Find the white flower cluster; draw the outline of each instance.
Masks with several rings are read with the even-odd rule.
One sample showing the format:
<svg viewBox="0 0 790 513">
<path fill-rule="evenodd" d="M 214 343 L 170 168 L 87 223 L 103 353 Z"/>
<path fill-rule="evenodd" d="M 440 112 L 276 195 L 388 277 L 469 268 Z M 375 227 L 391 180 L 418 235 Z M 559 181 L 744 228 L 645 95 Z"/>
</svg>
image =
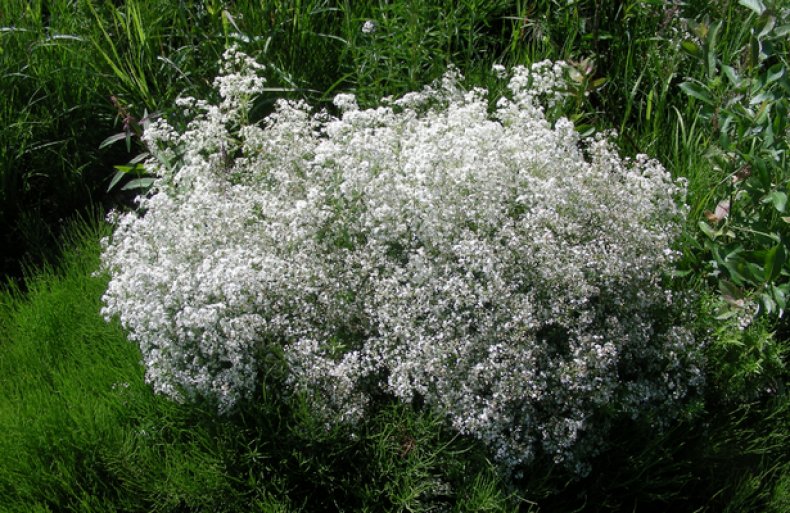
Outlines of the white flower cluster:
<svg viewBox="0 0 790 513">
<path fill-rule="evenodd" d="M 437 85 L 369 110 L 360 109 L 352 95 L 337 96 L 338 118 L 324 112 L 312 114 L 303 103 L 281 101 L 261 125 L 246 123 L 244 109 L 262 85 L 255 63 L 232 50 L 225 58 L 234 65 L 216 82 L 223 100 L 218 107 L 190 99 L 179 103 L 195 117 L 182 134 L 162 121 L 148 128 L 145 141 L 160 158 L 147 164 L 160 175 L 152 193 L 140 200 L 140 212 L 120 216 L 112 239 L 104 242 L 103 265 L 111 276 L 102 311 L 107 318 L 117 316 L 142 351 L 148 380 L 156 390 L 177 398 L 211 397 L 225 410 L 254 390 L 268 350 L 277 346 L 288 365 L 287 388 L 306 395 L 330 420 L 354 422 L 375 394 L 385 393 L 441 411 L 458 431 L 486 442 L 500 462 L 513 468 L 542 453 L 584 473 L 584 459 L 599 448 L 612 415 L 672 414 L 690 387 L 699 384 L 698 348 L 690 332 L 672 321 L 673 295 L 662 286 L 662 274 L 676 257 L 670 246 L 684 212 L 675 203 L 683 191 L 657 162 L 645 158 L 621 159 L 603 137 L 581 142 L 570 120 L 547 121 L 540 103 L 557 90 L 563 67 L 549 63 L 511 70 L 510 98 L 500 98 L 491 114 L 485 90 L 464 91 L 454 69 Z"/>
</svg>

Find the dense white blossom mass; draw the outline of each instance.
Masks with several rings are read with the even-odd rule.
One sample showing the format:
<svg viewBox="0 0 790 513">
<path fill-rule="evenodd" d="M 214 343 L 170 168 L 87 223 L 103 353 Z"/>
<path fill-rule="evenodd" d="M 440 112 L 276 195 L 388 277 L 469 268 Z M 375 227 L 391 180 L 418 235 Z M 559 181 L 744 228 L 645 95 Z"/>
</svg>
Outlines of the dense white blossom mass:
<svg viewBox="0 0 790 513">
<path fill-rule="evenodd" d="M 145 165 L 159 176 L 151 193 L 141 198 L 139 211 L 117 216 L 115 233 L 104 245 L 103 266 L 111 277 L 104 299 L 104 316 L 118 318 L 142 351 L 147 379 L 156 390 L 178 399 L 211 397 L 223 412 L 254 391 L 272 351 L 287 361 L 286 389 L 303 394 L 330 422 L 354 422 L 364 414 L 372 396 L 383 393 L 441 411 L 456 430 L 486 442 L 498 461 L 512 468 L 543 454 L 583 474 L 587 457 L 603 446 L 608 425 L 615 416 L 672 418 L 689 389 L 700 384 L 699 348 L 690 331 L 672 316 L 678 301 L 661 281 L 676 255 L 671 247 L 684 213 L 678 202 L 684 191 L 656 161 L 643 157 L 621 159 L 604 136 L 582 141 L 569 120 L 547 121 L 542 104 L 556 100 L 563 66 L 546 62 L 510 70 L 509 94 L 490 107 L 486 90 L 461 88 L 459 73 L 451 68 L 441 82 L 373 109 L 360 110 L 353 95 L 340 95 L 334 100 L 340 114 L 314 113 L 302 102 L 279 101 L 275 112 L 258 125 L 246 121 L 251 101 L 263 88 L 259 64 L 232 49 L 225 56 L 224 73 L 214 82 L 222 98 L 219 106 L 188 98 L 178 103 L 192 120 L 181 134 L 163 120 L 150 125 L 144 135 L 154 157 Z"/>
</svg>

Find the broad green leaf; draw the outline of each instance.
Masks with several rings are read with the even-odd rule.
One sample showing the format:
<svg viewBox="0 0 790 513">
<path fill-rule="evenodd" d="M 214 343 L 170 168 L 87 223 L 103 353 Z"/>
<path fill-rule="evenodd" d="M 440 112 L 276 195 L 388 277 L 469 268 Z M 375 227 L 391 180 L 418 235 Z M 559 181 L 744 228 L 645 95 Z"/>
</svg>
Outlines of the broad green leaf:
<svg viewBox="0 0 790 513">
<path fill-rule="evenodd" d="M 772 198 L 772 202 L 774 206 L 778 212 L 784 212 L 786 207 L 787 201 L 787 194 L 783 192 L 779 191 L 775 191 L 771 194 Z"/>
<path fill-rule="evenodd" d="M 758 56 L 761 64 L 767 59 L 771 57 L 775 54 L 775 49 L 774 45 L 772 41 L 767 39 L 758 39 L 760 42 L 760 52 Z"/>
<path fill-rule="evenodd" d="M 692 56 L 700 59 L 703 57 L 703 53 L 701 49 L 698 45 L 693 42 L 688 40 L 681 41 L 681 48 L 687 53 Z"/>
<path fill-rule="evenodd" d="M 770 315 L 776 308 L 776 304 L 770 294 L 762 293 L 760 296 L 761 301 L 765 309 L 766 314 Z"/>
<path fill-rule="evenodd" d="M 727 65 L 723 65 L 722 70 L 732 85 L 736 87 L 740 85 L 741 80 L 738 75 L 735 69 Z"/>
<path fill-rule="evenodd" d="M 787 302 L 786 301 L 786 295 L 782 288 L 775 286 L 772 282 L 771 289 L 774 299 L 781 310 L 785 310 Z"/>
<path fill-rule="evenodd" d="M 772 83 L 781 78 L 785 73 L 785 69 L 783 65 L 778 63 L 769 68 L 767 72 L 765 84 L 767 85 Z"/>
<path fill-rule="evenodd" d="M 769 122 L 765 124 L 765 128 L 763 134 L 763 144 L 768 147 L 773 147 L 775 139 L 773 128 L 773 123 Z"/>
<path fill-rule="evenodd" d="M 727 298 L 735 300 L 741 298 L 742 294 L 741 290 L 732 283 L 726 280 L 720 280 L 718 284 L 720 292 Z"/>
<path fill-rule="evenodd" d="M 750 41 L 749 50 L 751 63 L 758 63 L 761 59 L 760 58 L 762 51 L 762 46 L 760 41 L 757 37 L 751 36 Z M 752 68 L 753 64 L 748 67 Z"/>
<path fill-rule="evenodd" d="M 713 317 L 717 320 L 723 321 L 734 317 L 739 314 L 737 309 L 729 309 L 722 311 L 724 312 Z"/>
<path fill-rule="evenodd" d="M 714 102 L 709 92 L 706 87 L 696 83 L 690 82 L 685 82 L 680 84 L 680 88 L 687 94 L 699 100 L 708 105 L 713 106 Z"/>
<path fill-rule="evenodd" d="M 737 265 L 732 262 L 726 261 L 722 264 L 728 272 L 732 282 L 739 286 L 752 281 L 743 276 L 737 266 Z M 761 277 L 762 270 L 758 265 L 759 272 L 758 276 Z"/>
<path fill-rule="evenodd" d="M 766 271 L 764 267 L 757 264 L 753 262 L 746 262 L 745 268 L 748 272 L 751 282 L 756 283 L 762 282 Z"/>
<path fill-rule="evenodd" d="M 719 31 L 722 25 L 721 21 L 717 22 L 711 28 L 706 39 L 707 57 L 706 63 L 707 67 L 708 78 L 713 80 L 716 70 L 716 39 Z"/>
<path fill-rule="evenodd" d="M 761 15 L 765 10 L 765 6 L 761 0 L 739 0 L 739 4 L 750 9 L 756 13 L 757 15 Z"/>
<path fill-rule="evenodd" d="M 766 282 L 775 280 L 780 274 L 785 262 L 786 256 L 783 244 L 777 244 L 768 250 L 766 254 L 764 268 L 764 278 Z"/>
<path fill-rule="evenodd" d="M 776 23 L 776 19 L 772 16 L 768 16 L 765 20 L 761 29 L 758 34 L 758 38 L 762 39 L 763 38 L 772 31 Z"/>
<path fill-rule="evenodd" d="M 714 240 L 721 235 L 721 230 L 716 230 L 709 225 L 709 224 L 704 221 L 699 221 L 698 225 L 701 231 L 708 237 L 712 240 Z"/>
<path fill-rule="evenodd" d="M 753 97 L 750 101 L 750 105 L 765 104 L 766 105 L 774 100 L 774 94 L 770 91 L 763 91 Z M 767 106 L 762 106 L 764 110 Z"/>
<path fill-rule="evenodd" d="M 727 129 L 730 125 L 732 118 L 730 117 L 726 117 L 721 125 L 719 136 L 719 144 L 722 149 L 726 150 L 730 148 L 730 137 Z"/>
<path fill-rule="evenodd" d="M 778 212 L 783 213 L 785 210 L 788 198 L 787 199 L 787 194 L 781 191 L 773 191 L 766 196 L 760 201 L 764 204 L 771 203 Z"/>
</svg>

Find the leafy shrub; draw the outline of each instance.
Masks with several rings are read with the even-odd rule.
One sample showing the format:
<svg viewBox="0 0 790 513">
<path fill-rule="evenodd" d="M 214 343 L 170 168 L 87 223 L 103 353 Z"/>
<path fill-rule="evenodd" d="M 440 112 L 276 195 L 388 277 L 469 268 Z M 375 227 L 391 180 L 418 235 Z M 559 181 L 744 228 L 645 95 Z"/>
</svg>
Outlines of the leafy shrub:
<svg viewBox="0 0 790 513">
<path fill-rule="evenodd" d="M 181 400 L 208 398 L 226 412 L 255 389 L 262 374 L 281 363 L 287 370 L 282 385 L 306 398 L 330 423 L 359 421 L 374 398 L 386 394 L 443 412 L 454 429 L 482 440 L 506 467 L 513 468 L 543 454 L 581 475 L 588 470 L 584 460 L 605 447 L 606 428 L 614 418 L 628 417 L 661 425 L 682 411 L 684 397 L 700 383 L 698 343 L 676 313 L 686 302 L 662 286 L 662 275 L 678 254 L 670 248 L 685 211 L 676 203 L 684 191 L 657 162 L 643 156 L 622 160 L 603 136 L 583 141 L 566 118 L 549 123 L 542 106 L 559 101 L 564 66 L 545 62 L 511 70 L 509 98 L 498 98 L 491 113 L 485 89 L 463 90 L 459 72 L 450 68 L 440 83 L 366 111 L 358 108 L 352 95 L 336 96 L 339 118 L 326 112 L 311 113 L 305 103 L 282 101 L 261 126 L 248 123 L 246 113 L 263 84 L 258 63 L 231 49 L 215 85 L 222 98 L 219 106 L 188 98 L 178 102 L 192 120 L 181 134 L 162 120 L 150 124 L 144 135 L 154 159 L 145 164 L 158 178 L 150 195 L 140 198 L 140 212 L 118 216 L 115 235 L 104 243 L 103 267 L 111 273 L 103 313 L 109 318 L 116 315 L 142 350 L 148 381 L 160 392 Z"/>
<path fill-rule="evenodd" d="M 704 21 L 694 25 L 696 40 L 683 41 L 683 48 L 701 63 L 706 75 L 702 80 L 690 79 L 680 85 L 687 95 L 699 103 L 699 116 L 711 126 L 711 142 L 707 152 L 711 165 L 723 174 L 724 178 L 711 196 L 711 207 L 699 224 L 703 237 L 705 270 L 717 281 L 723 297 L 730 306 L 724 316 L 739 316 L 745 326 L 757 312 L 775 318 L 782 317 L 790 293 L 788 247 L 790 218 L 787 214 L 788 185 L 787 154 L 789 142 L 788 113 L 790 106 L 790 82 L 787 58 L 787 35 L 790 31 L 790 9 L 778 7 L 781 3 L 743 0 L 738 2 L 752 10 L 744 24 L 742 46 L 728 53 L 717 40 L 724 23 Z"/>
<path fill-rule="evenodd" d="M 790 95 L 787 58 L 790 11 L 779 2 L 740 0 L 730 13 L 744 21 L 739 25 L 728 24 L 727 20 L 704 18 L 688 22 L 691 32 L 681 46 L 697 65 L 698 73 L 681 84 L 703 129 L 698 152 L 704 165 L 715 178 L 702 196 L 702 206 L 694 220 L 699 228 L 693 261 L 698 276 L 703 276 L 718 287 L 718 300 L 706 302 L 710 317 L 716 323 L 707 354 L 709 363 L 709 382 L 719 401 L 740 404 L 782 393 L 787 380 L 788 324 L 785 313 L 790 292 L 790 263 L 787 258 L 790 235 L 790 219 L 787 215 L 787 201 L 790 183 L 787 171 Z"/>
</svg>

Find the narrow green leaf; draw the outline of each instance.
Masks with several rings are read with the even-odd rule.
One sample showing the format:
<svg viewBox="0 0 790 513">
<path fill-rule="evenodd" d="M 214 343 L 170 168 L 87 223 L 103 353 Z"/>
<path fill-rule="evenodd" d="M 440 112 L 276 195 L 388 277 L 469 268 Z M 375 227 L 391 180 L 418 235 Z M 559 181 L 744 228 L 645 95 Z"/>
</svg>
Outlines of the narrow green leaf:
<svg viewBox="0 0 790 513">
<path fill-rule="evenodd" d="M 154 183 L 155 179 L 149 177 L 145 177 L 132 180 L 122 187 L 122 190 L 145 189 L 149 187 Z"/>
<path fill-rule="evenodd" d="M 107 189 L 107 192 L 110 192 L 126 174 L 123 170 L 118 170 L 113 177 Z"/>
<path fill-rule="evenodd" d="M 102 149 L 118 141 L 126 139 L 127 135 L 124 131 L 113 135 L 107 138 L 100 143 L 98 149 Z"/>
<path fill-rule="evenodd" d="M 651 119 L 653 104 L 653 99 L 655 90 L 653 89 L 652 88 L 648 94 L 646 108 L 646 120 L 648 121 L 652 120 Z"/>
<path fill-rule="evenodd" d="M 143 152 L 134 157 L 133 159 L 128 162 L 131 164 L 137 164 L 141 163 L 151 155 L 147 152 Z"/>
</svg>

